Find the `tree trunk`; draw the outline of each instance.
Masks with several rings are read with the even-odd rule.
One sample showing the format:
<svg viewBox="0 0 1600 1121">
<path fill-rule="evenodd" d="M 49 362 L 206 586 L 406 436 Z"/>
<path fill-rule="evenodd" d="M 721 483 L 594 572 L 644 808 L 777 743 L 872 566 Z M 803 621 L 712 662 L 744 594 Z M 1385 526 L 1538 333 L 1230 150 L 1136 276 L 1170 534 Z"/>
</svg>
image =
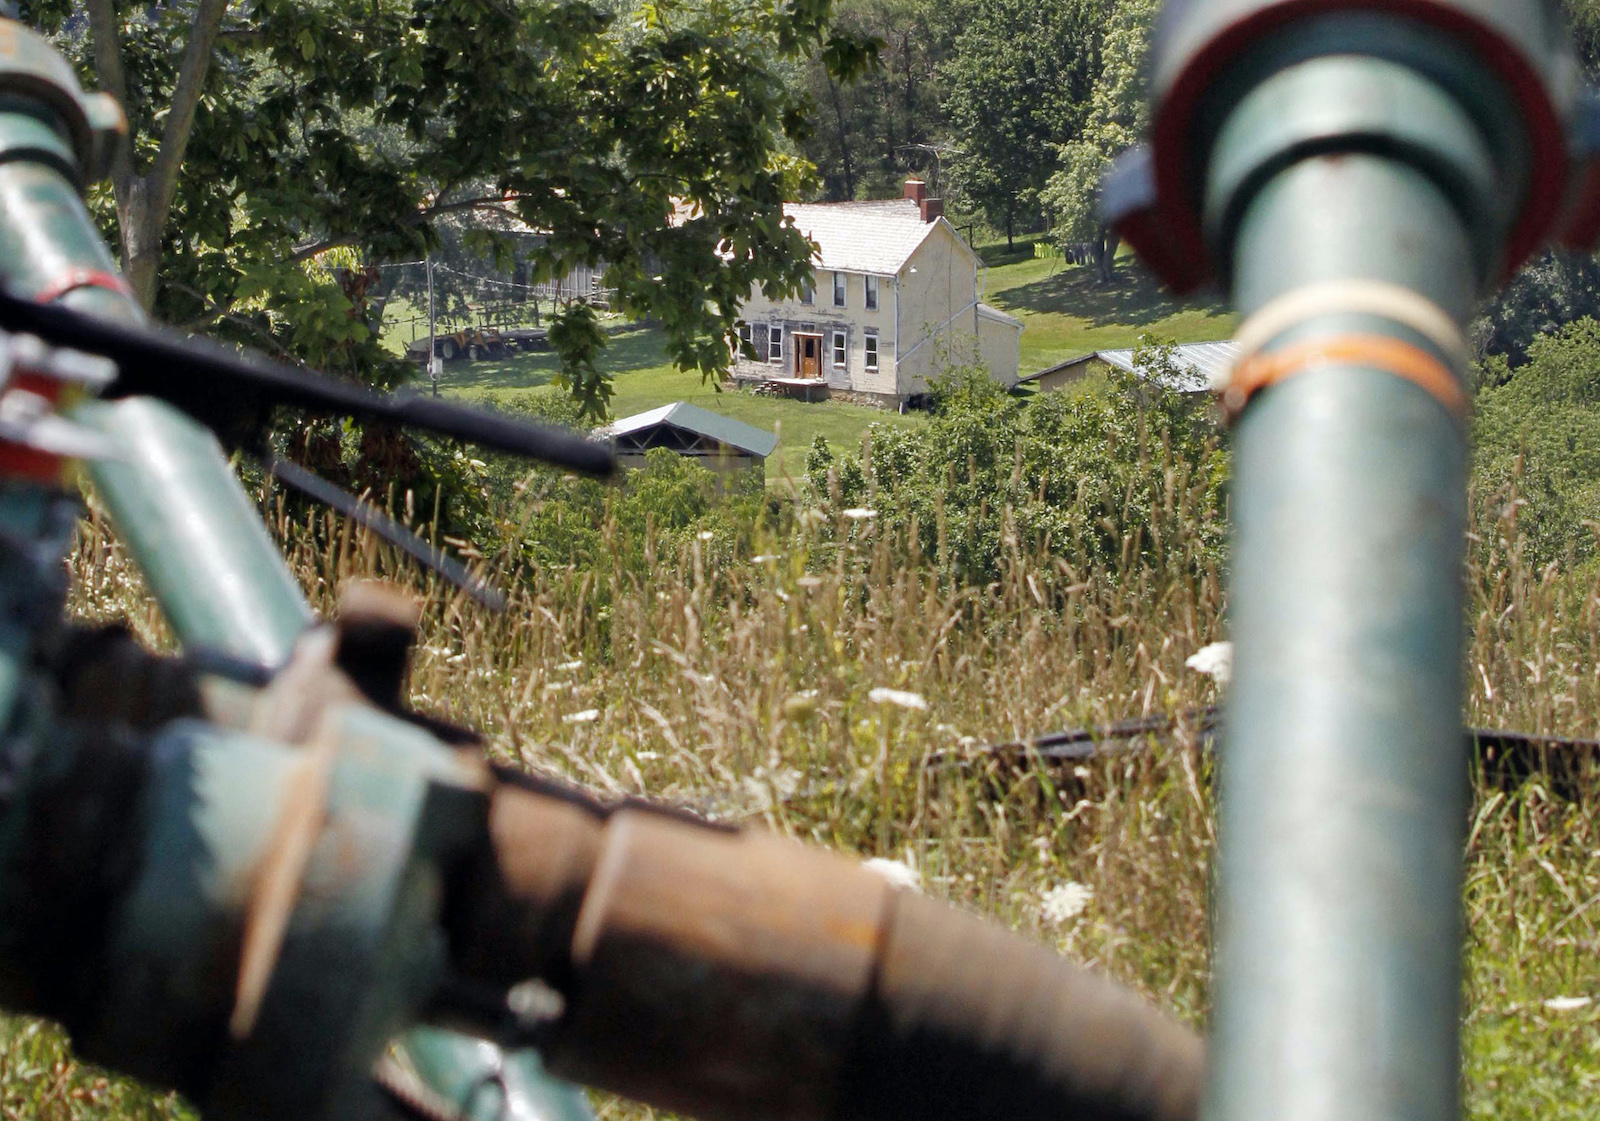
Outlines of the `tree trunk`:
<svg viewBox="0 0 1600 1121">
<path fill-rule="evenodd" d="M 1014 218 L 1012 212 L 1008 210 L 1006 216 L 1006 227 L 1007 245 L 1008 251 L 1014 249 L 1014 238 L 1013 234 L 1014 222 Z"/>
<path fill-rule="evenodd" d="M 855 195 L 855 181 L 846 123 L 838 84 L 830 74 L 828 81 L 831 98 L 835 112 L 845 185 L 846 200 L 853 200 Z"/>
<path fill-rule="evenodd" d="M 147 170 L 135 167 L 130 143 L 125 145 L 112 169 L 112 185 L 116 203 L 124 274 L 140 304 L 148 311 L 155 299 L 163 236 L 216 38 L 229 0 L 199 0 L 166 115 L 156 156 Z M 130 112 L 114 0 L 90 0 L 87 5 L 96 75 L 102 87 L 120 101 L 132 122 L 147 114 Z"/>
<path fill-rule="evenodd" d="M 1110 284 L 1113 278 L 1113 271 L 1116 253 L 1120 243 L 1120 237 L 1111 226 L 1101 226 L 1094 243 L 1096 250 L 1096 263 L 1101 284 Z"/>
<path fill-rule="evenodd" d="M 153 203 L 151 178 L 130 173 L 114 183 L 117 206 L 123 274 L 140 303 L 148 312 L 154 301 L 167 208 L 157 208 Z"/>
</svg>

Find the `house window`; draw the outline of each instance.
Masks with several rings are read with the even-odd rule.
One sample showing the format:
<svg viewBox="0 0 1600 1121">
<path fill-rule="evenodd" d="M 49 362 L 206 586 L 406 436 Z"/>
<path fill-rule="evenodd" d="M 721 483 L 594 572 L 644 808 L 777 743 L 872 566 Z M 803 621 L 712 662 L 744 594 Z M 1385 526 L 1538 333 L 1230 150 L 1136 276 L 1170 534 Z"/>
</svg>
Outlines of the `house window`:
<svg viewBox="0 0 1600 1121">
<path fill-rule="evenodd" d="M 845 369 L 847 362 L 847 336 L 844 330 L 835 330 L 832 334 L 832 344 L 833 366 L 837 369 Z"/>
<path fill-rule="evenodd" d="M 813 305 L 815 301 L 815 286 L 813 280 L 809 279 L 802 284 L 800 295 L 801 303 L 805 305 Z"/>
<path fill-rule="evenodd" d="M 874 276 L 867 276 L 865 280 L 865 309 L 870 310 L 877 310 L 879 305 L 879 279 Z"/>
<path fill-rule="evenodd" d="M 869 333 L 864 336 L 865 370 L 876 372 L 879 368 L 879 336 L 874 333 Z"/>
<path fill-rule="evenodd" d="M 748 359 L 754 352 L 754 331 L 751 324 L 741 321 L 738 325 L 738 336 L 740 340 L 739 357 Z"/>
<path fill-rule="evenodd" d="M 768 361 L 781 364 L 783 356 L 783 329 L 781 325 L 772 325 L 769 330 L 768 343 Z"/>
<path fill-rule="evenodd" d="M 846 308 L 846 278 L 843 272 L 833 272 L 833 303 L 835 307 Z"/>
</svg>

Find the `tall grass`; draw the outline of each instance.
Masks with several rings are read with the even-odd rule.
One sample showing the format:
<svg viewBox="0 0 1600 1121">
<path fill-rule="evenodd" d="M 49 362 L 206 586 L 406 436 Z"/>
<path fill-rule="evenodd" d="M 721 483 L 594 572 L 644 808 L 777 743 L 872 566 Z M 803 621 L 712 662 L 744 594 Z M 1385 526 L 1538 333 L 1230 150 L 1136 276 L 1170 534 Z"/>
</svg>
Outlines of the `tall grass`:
<svg viewBox="0 0 1600 1121">
<path fill-rule="evenodd" d="M 640 794 L 915 868 L 926 890 L 998 919 L 1142 990 L 1193 1023 L 1204 1022 L 1209 976 L 1207 897 L 1214 842 L 1211 766 L 1191 730 L 1068 769 L 1011 768 L 971 752 L 975 743 L 1213 702 L 1214 684 L 1184 668 L 1185 657 L 1224 634 L 1222 578 L 1189 529 L 1202 486 L 1168 470 L 1157 499 L 1137 512 L 1149 535 L 1112 558 L 1080 563 L 1011 531 L 998 578 L 976 588 L 950 581 L 875 522 L 820 503 L 752 544 L 695 536 L 652 539 L 644 569 L 625 568 L 603 552 L 581 566 L 495 572 L 513 600 L 505 615 L 491 615 L 417 573 L 389 550 L 330 516 L 270 508 L 275 529 L 314 602 L 327 610 L 341 581 L 382 576 L 414 588 L 428 603 L 411 692 L 419 709 L 483 729 L 497 758 L 571 778 L 605 795 Z M 1545 1001 L 1600 994 L 1600 785 L 1583 774 L 1575 798 L 1540 780 L 1477 790 L 1467 857 L 1466 1088 L 1471 1115 L 1496 1118 L 1593 1116 L 1600 1069 L 1600 1008 Z M 1478 527 L 1469 581 L 1468 720 L 1538 732 L 1594 734 L 1600 696 L 1600 584 L 1591 570 L 1532 569 L 1522 562 L 1513 501 L 1482 504 L 1496 519 Z M 19 1115 L 100 1116 L 110 1100 L 63 1098 L 57 1084 L 117 1086 L 70 1064 L 58 1049 L 37 1060 L 39 1029 L 15 1020 L 0 1051 L 6 1107 Z M 115 538 L 93 517 L 73 558 L 74 610 L 84 618 L 124 617 L 152 643 L 165 642 L 160 620 Z M 140 1099 L 157 1112 L 176 1108 L 170 1099 Z"/>
</svg>

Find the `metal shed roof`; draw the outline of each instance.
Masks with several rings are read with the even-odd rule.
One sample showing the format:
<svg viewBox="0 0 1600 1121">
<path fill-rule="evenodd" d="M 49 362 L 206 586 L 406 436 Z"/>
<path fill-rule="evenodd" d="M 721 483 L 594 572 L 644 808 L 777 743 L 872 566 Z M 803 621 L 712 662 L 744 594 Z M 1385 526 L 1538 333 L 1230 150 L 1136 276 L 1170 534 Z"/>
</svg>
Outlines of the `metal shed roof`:
<svg viewBox="0 0 1600 1121">
<path fill-rule="evenodd" d="M 1159 377 L 1154 380 L 1167 387 L 1184 392 L 1205 392 L 1224 381 L 1238 357 L 1238 346 L 1230 340 L 1214 342 L 1179 344 L 1172 349 L 1176 377 Z M 1026 376 L 1018 380 L 1025 382 L 1037 380 L 1048 374 L 1095 358 L 1139 377 L 1147 373 L 1134 365 L 1134 348 L 1122 348 L 1086 353 Z"/>
<path fill-rule="evenodd" d="M 614 438 L 661 425 L 668 425 L 717 442 L 755 456 L 766 457 L 772 453 L 778 442 L 776 434 L 679 400 L 671 404 L 623 418 L 598 430 L 596 434 Z"/>
</svg>

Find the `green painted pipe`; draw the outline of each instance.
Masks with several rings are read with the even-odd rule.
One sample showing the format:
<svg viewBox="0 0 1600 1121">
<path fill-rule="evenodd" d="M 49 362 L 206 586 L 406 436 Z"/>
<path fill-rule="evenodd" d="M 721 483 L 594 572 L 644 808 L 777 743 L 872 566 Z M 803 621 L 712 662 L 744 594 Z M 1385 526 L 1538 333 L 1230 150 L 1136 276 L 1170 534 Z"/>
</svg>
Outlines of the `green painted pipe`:
<svg viewBox="0 0 1600 1121">
<path fill-rule="evenodd" d="M 549 1076 L 538 1053 L 530 1051 L 507 1053 L 490 1043 L 425 1025 L 411 1029 L 394 1044 L 385 1062 L 387 1083 L 403 1083 L 393 1088 L 417 1103 L 440 1121 L 589 1121 L 593 1117 L 583 1090 Z"/>
<path fill-rule="evenodd" d="M 309 606 L 212 433 L 172 407 L 150 398 L 132 398 L 115 402 L 86 401 L 74 411 L 74 417 L 111 437 L 119 447 L 120 456 L 90 464 L 95 485 L 175 632 L 186 645 L 202 645 L 270 666 L 285 664 L 300 634 L 315 622 Z"/>
<path fill-rule="evenodd" d="M 91 464 L 90 472 L 113 521 L 143 571 L 181 643 L 203 645 L 274 666 L 285 663 L 298 636 L 314 621 L 309 607 L 211 432 L 180 412 L 157 402 L 136 399 L 113 404 L 91 402 L 79 407 L 75 417 L 113 438 L 123 449 L 119 458 Z M 115 274 L 116 267 L 66 171 L 74 156 L 67 139 L 30 114 L 0 112 L 0 152 L 12 158 L 0 163 L 0 280 L 17 293 L 51 295 L 73 274 Z M 60 293 L 61 301 L 87 313 L 140 321 L 144 315 L 131 297 L 102 286 L 85 285 Z"/>
<path fill-rule="evenodd" d="M 1459 865 L 1468 783 L 1460 746 L 1461 571 L 1465 525 L 1463 423 L 1416 383 L 1369 367 L 1321 365 L 1259 392 L 1236 425 L 1231 628 L 1236 647 L 1222 766 L 1217 988 L 1205 1118 L 1221 1121 L 1458 1121 Z M 1399 159 L 1349 152 L 1305 158 L 1272 175 L 1244 207 L 1232 253 L 1235 301 L 1245 314 L 1305 285 L 1350 279 L 1388 282 L 1420 293 L 1459 324 L 1469 312 L 1480 275 L 1466 218 L 1438 179 Z M 1414 330 L 1383 314 L 1310 314 L 1266 344 L 1268 353 L 1309 338 L 1359 332 L 1429 346 Z"/>
<path fill-rule="evenodd" d="M 272 667 L 286 663 L 300 635 L 315 622 L 309 605 L 210 430 L 159 401 L 139 398 L 113 402 L 88 401 L 76 407 L 73 417 L 111 437 L 121 455 L 89 465 L 95 486 L 181 643 L 205 646 Z M 48 295 L 83 313 L 141 323 L 146 316 L 129 295 L 98 285 L 73 287 L 55 296 L 63 277 L 83 272 L 116 274 L 116 266 L 74 186 L 81 157 L 48 113 L 12 112 L 0 116 L 0 279 L 15 293 Z M 402 1036 L 396 1047 L 415 1051 L 425 1083 L 440 1094 L 494 1074 L 500 1110 L 525 1121 L 583 1121 L 591 1115 L 581 1091 L 546 1075 L 535 1052 L 506 1053 L 491 1044 L 420 1027 Z M 48 511 L 48 494 L 29 485 L 0 493 L 0 523 L 31 537 Z M 30 641 L 27 631 L 0 627 L 0 713 L 8 712 Z"/>
</svg>

